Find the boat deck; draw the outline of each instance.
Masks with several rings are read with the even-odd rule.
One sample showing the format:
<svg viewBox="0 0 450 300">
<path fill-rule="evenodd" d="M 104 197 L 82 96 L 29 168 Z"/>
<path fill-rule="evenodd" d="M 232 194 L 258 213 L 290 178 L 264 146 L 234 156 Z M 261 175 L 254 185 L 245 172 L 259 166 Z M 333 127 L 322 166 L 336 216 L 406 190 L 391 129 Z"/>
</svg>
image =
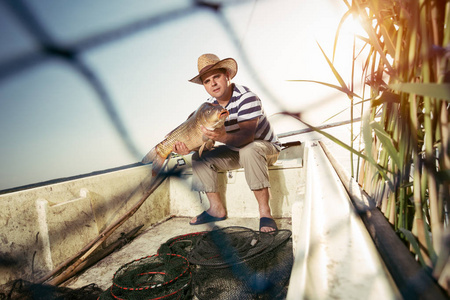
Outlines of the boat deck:
<svg viewBox="0 0 450 300">
<path fill-rule="evenodd" d="M 215 224 L 220 227 L 240 226 L 257 231 L 259 227 L 258 208 L 253 194 L 248 188 L 243 170 L 219 173 L 219 188 L 229 217 L 226 221 L 195 226 L 189 225 L 189 219 L 208 207 L 205 195 L 191 191 L 192 174 L 187 160 L 179 177 L 175 176 L 168 178 L 147 199 L 144 193 L 148 190 L 150 178 L 148 166 L 142 166 L 75 180 L 22 192 L 5 195 L 1 203 L 5 203 L 4 215 L 22 222 L 10 224 L 3 230 L 12 244 L 21 246 L 23 256 L 34 262 L 28 269 L 11 268 L 10 273 L 4 276 L 19 278 L 28 273 L 39 278 L 78 253 L 82 247 L 103 234 L 103 230 L 119 217 L 127 214 L 142 199 L 146 200 L 134 214 L 101 245 L 107 249 L 122 237 L 122 232 L 129 232 L 144 223 L 140 234 L 129 243 L 91 266 L 81 274 L 68 280 L 64 285 L 71 288 L 80 288 L 94 283 L 104 291 L 111 286 L 114 273 L 122 266 L 135 260 L 157 254 L 160 245 L 172 238 L 191 233 L 213 230 Z M 398 290 L 386 269 L 368 232 L 354 208 L 347 192 L 321 147 L 315 141 L 287 148 L 281 152 L 279 161 L 269 169 L 271 182 L 271 208 L 279 229 L 289 229 L 292 233 L 292 251 L 294 258 L 286 299 L 399 299 Z"/>
<path fill-rule="evenodd" d="M 123 265 L 136 259 L 156 254 L 159 247 L 169 239 L 177 236 L 196 232 L 212 230 L 216 226 L 220 227 L 239 226 L 255 230 L 259 228 L 259 218 L 230 218 L 219 222 L 193 226 L 189 224 L 190 218 L 184 217 L 174 217 L 157 225 L 146 229 L 130 242 L 117 251 L 106 257 L 79 275 L 74 277 L 67 281 L 64 285 L 71 288 L 80 288 L 89 284 L 94 283 L 104 290 L 111 286 L 114 273 Z M 287 229 L 291 230 L 291 218 L 280 218 L 275 220 L 279 229 Z"/>
</svg>

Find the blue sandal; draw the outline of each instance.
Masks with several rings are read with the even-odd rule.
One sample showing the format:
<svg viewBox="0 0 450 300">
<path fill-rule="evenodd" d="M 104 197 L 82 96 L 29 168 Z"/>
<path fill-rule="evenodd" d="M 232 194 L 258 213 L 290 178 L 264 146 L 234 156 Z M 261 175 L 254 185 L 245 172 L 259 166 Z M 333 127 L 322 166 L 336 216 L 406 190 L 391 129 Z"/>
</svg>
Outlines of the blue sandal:
<svg viewBox="0 0 450 300">
<path fill-rule="evenodd" d="M 260 227 L 259 225 L 260 232 L 262 227 L 269 227 L 274 229 L 274 231 L 277 231 L 278 229 L 275 221 L 274 220 L 274 219 L 266 217 L 262 217 L 261 219 L 260 217 Z"/>
<path fill-rule="evenodd" d="M 212 216 L 205 211 L 204 212 L 197 216 L 197 218 L 195 222 L 194 223 L 190 222 L 188 223 L 191 225 L 198 225 L 213 222 L 225 220 L 227 217 L 228 216 L 220 217 L 216 217 Z"/>
</svg>

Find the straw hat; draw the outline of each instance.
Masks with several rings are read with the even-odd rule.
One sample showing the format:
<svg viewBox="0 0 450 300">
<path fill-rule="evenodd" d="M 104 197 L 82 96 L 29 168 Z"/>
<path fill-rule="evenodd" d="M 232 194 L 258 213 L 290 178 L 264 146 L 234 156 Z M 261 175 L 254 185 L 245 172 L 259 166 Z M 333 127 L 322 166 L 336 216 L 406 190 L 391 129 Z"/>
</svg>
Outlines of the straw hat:
<svg viewBox="0 0 450 300">
<path fill-rule="evenodd" d="M 232 58 L 228 58 L 221 60 L 214 54 L 202 54 L 198 59 L 198 70 L 199 74 L 193 78 L 188 81 L 199 84 L 202 84 L 201 76 L 210 71 L 216 69 L 224 68 L 228 70 L 231 79 L 236 75 L 238 67 L 236 61 Z"/>
</svg>

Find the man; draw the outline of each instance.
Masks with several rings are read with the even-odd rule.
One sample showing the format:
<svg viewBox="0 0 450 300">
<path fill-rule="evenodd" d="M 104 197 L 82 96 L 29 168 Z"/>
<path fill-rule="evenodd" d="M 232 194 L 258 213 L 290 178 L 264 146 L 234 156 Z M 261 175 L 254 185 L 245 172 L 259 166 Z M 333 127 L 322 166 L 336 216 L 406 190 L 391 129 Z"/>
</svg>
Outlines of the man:
<svg viewBox="0 0 450 300">
<path fill-rule="evenodd" d="M 210 208 L 191 220 L 190 225 L 197 225 L 226 219 L 227 214 L 220 197 L 217 187 L 217 172 L 244 167 L 246 180 L 250 188 L 254 193 L 259 206 L 260 220 L 260 231 L 269 232 L 277 230 L 277 225 L 273 219 L 269 205 L 269 183 L 268 166 L 273 164 L 277 160 L 280 150 L 280 144 L 264 112 L 260 99 L 246 87 L 231 83 L 231 79 L 237 74 L 237 62 L 231 58 L 220 60 L 215 54 L 204 54 L 198 58 L 198 70 L 199 74 L 188 81 L 202 85 L 211 97 L 206 101 L 220 105 L 228 110 L 230 114 L 222 128 L 212 131 L 203 127 L 202 131 L 205 136 L 213 140 L 224 144 L 203 153 L 201 158 L 196 152 L 192 157 L 193 177 L 193 189 L 205 192 L 210 203 Z M 177 142 L 172 149 L 176 153 L 185 155 L 190 152 L 183 143 Z"/>
</svg>

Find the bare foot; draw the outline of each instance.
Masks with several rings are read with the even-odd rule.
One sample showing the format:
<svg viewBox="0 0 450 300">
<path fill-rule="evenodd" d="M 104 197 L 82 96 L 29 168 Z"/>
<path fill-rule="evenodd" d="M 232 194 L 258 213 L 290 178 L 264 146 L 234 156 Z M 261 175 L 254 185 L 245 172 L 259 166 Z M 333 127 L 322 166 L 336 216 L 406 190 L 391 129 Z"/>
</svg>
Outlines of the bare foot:
<svg viewBox="0 0 450 300">
<path fill-rule="evenodd" d="M 263 232 L 271 232 L 275 231 L 275 229 L 271 227 L 263 226 L 265 227 L 261 227 L 260 231 Z"/>
</svg>

